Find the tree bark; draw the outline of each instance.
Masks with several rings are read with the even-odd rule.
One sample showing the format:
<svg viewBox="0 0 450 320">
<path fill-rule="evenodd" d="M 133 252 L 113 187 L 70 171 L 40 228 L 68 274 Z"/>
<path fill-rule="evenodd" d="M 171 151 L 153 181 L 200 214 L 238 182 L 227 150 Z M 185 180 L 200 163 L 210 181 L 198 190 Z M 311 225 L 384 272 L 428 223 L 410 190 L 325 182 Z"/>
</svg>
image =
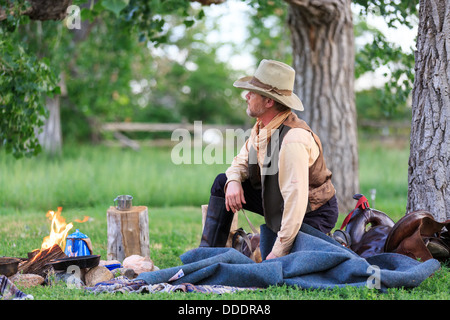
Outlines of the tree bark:
<svg viewBox="0 0 450 320">
<path fill-rule="evenodd" d="M 450 87 L 449 83 L 450 77 L 450 3 L 446 0 L 421 0 L 420 4 L 416 59 L 415 64 L 415 77 L 412 100 L 412 119 L 410 141 L 410 153 L 408 175 L 408 189 L 407 212 L 418 210 L 426 210 L 432 213 L 436 220 L 441 221 L 450 218 L 450 187 L 448 183 L 450 176 L 450 100 L 449 95 Z"/>
<path fill-rule="evenodd" d="M 67 14 L 66 9 L 72 4 L 72 0 L 61 0 L 57 1 L 51 0 L 28 0 L 30 7 L 25 11 L 18 13 L 24 15 L 28 15 L 31 20 L 38 20 L 42 21 L 51 20 L 63 20 Z M 9 12 L 5 11 L 0 8 L 0 21 L 7 19 Z M 11 3 L 10 7 L 13 7 Z"/>
<path fill-rule="evenodd" d="M 72 0 L 61 0 L 57 1 L 51 0 L 27 0 L 31 3 L 31 8 L 30 12 L 26 13 L 32 20 L 39 20 L 43 21 L 48 20 L 63 20 L 67 14 L 66 9 L 67 11 L 68 6 L 72 4 Z"/>
<path fill-rule="evenodd" d="M 39 143 L 46 152 L 51 155 L 57 155 L 61 154 L 62 146 L 62 134 L 60 116 L 60 97 L 61 96 L 57 95 L 52 98 L 46 98 L 46 106 L 49 111 L 49 117 L 46 121 L 42 132 L 38 136 Z"/>
<path fill-rule="evenodd" d="M 291 31 L 293 50 L 293 66 L 296 71 L 296 77 L 295 92 L 303 102 L 305 110 L 297 114 L 306 121 L 321 139 L 327 164 L 333 175 L 333 183 L 336 187 L 340 213 L 347 212 L 356 206 L 352 196 L 359 191 L 357 127 L 354 88 L 354 40 L 352 14 L 349 0 L 286 0 L 290 4 L 288 22 Z"/>
<path fill-rule="evenodd" d="M 65 77 L 64 73 L 60 73 L 60 78 L 59 87 L 60 85 L 61 95 L 56 95 L 52 98 L 48 97 L 46 99 L 46 106 L 49 112 L 49 116 L 46 120 L 41 133 L 38 134 L 39 143 L 42 147 L 44 151 L 51 155 L 60 155 L 62 151 L 62 131 L 61 127 L 60 106 L 60 98 L 67 95 L 67 90 L 65 81 Z"/>
</svg>

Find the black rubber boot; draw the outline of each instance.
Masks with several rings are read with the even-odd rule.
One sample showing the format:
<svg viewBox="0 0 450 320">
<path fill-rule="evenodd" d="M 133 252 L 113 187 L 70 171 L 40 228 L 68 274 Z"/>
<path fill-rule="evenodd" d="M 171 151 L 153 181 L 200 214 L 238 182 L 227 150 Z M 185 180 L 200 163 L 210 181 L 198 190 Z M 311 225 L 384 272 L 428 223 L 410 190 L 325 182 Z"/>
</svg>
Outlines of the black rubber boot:
<svg viewBox="0 0 450 320">
<path fill-rule="evenodd" d="M 231 226 L 234 214 L 230 211 L 226 211 L 225 199 L 220 197 L 211 196 L 209 202 L 202 236 L 201 240 L 200 247 L 225 247 L 230 231 Z"/>
</svg>

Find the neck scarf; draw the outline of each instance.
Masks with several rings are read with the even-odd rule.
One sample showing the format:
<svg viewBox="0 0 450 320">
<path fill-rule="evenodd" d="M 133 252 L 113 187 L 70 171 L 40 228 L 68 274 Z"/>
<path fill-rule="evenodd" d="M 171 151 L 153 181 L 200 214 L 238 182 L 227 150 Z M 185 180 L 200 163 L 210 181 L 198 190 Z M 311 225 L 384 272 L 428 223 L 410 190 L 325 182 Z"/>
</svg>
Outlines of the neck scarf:
<svg viewBox="0 0 450 320">
<path fill-rule="evenodd" d="M 267 147 L 268 144 L 272 135 L 279 127 L 291 113 L 291 110 L 286 110 L 288 111 L 278 113 L 265 127 L 262 122 L 262 121 L 258 119 L 251 131 L 250 141 L 253 147 L 257 153 L 257 157 L 259 166 L 262 167 L 266 153 Z"/>
</svg>

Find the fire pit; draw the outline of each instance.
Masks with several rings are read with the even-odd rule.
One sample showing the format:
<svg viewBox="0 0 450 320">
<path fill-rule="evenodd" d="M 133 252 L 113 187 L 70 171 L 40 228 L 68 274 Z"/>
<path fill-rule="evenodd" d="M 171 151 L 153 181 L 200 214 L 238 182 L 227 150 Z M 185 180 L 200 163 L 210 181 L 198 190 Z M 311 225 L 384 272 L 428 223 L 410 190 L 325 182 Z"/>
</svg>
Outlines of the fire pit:
<svg viewBox="0 0 450 320">
<path fill-rule="evenodd" d="M 87 263 L 92 264 L 97 259 L 99 260 L 100 256 L 88 256 L 92 258 L 90 259 L 80 257 L 76 258 L 80 261 L 75 261 L 76 259 L 67 260 L 68 256 L 64 253 L 63 249 L 65 246 L 66 238 L 68 233 L 73 226 L 72 223 L 66 223 L 64 217 L 61 216 L 62 207 L 58 207 L 58 211 L 48 211 L 47 216 L 51 221 L 51 228 L 49 236 L 45 237 L 40 248 L 28 254 L 28 260 L 20 264 L 18 268 L 18 272 L 36 274 L 45 278 L 46 275 L 51 268 L 58 268 L 61 264 L 70 265 L 83 265 Z M 85 222 L 86 218 L 82 221 L 75 221 L 80 222 Z"/>
<path fill-rule="evenodd" d="M 98 266 L 100 261 L 100 255 L 87 255 L 89 256 L 72 257 L 53 260 L 52 260 L 46 265 L 51 265 L 57 271 L 66 271 L 69 266 L 73 265 L 77 266 L 81 269 L 88 268 L 92 268 Z"/>
</svg>

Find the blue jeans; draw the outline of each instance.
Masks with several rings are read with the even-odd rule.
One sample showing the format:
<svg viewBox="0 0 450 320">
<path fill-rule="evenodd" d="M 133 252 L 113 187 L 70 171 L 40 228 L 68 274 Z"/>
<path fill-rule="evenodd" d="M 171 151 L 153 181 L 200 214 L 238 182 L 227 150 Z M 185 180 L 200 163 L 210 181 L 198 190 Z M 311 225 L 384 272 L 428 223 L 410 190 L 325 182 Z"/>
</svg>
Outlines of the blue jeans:
<svg viewBox="0 0 450 320">
<path fill-rule="evenodd" d="M 308 212 L 304 217 L 303 222 L 326 234 L 330 232 L 334 227 L 337 221 L 339 212 L 337 200 L 334 195 L 330 200 L 315 211 Z M 248 180 L 242 181 L 242 186 L 244 191 L 244 195 L 246 202 L 243 206 L 244 209 L 264 216 L 264 213 L 262 205 L 262 201 L 261 190 L 257 190 L 253 188 Z M 225 198 L 224 186 L 227 180 L 225 173 L 221 173 L 216 178 L 211 188 L 211 195 L 214 196 Z"/>
</svg>

